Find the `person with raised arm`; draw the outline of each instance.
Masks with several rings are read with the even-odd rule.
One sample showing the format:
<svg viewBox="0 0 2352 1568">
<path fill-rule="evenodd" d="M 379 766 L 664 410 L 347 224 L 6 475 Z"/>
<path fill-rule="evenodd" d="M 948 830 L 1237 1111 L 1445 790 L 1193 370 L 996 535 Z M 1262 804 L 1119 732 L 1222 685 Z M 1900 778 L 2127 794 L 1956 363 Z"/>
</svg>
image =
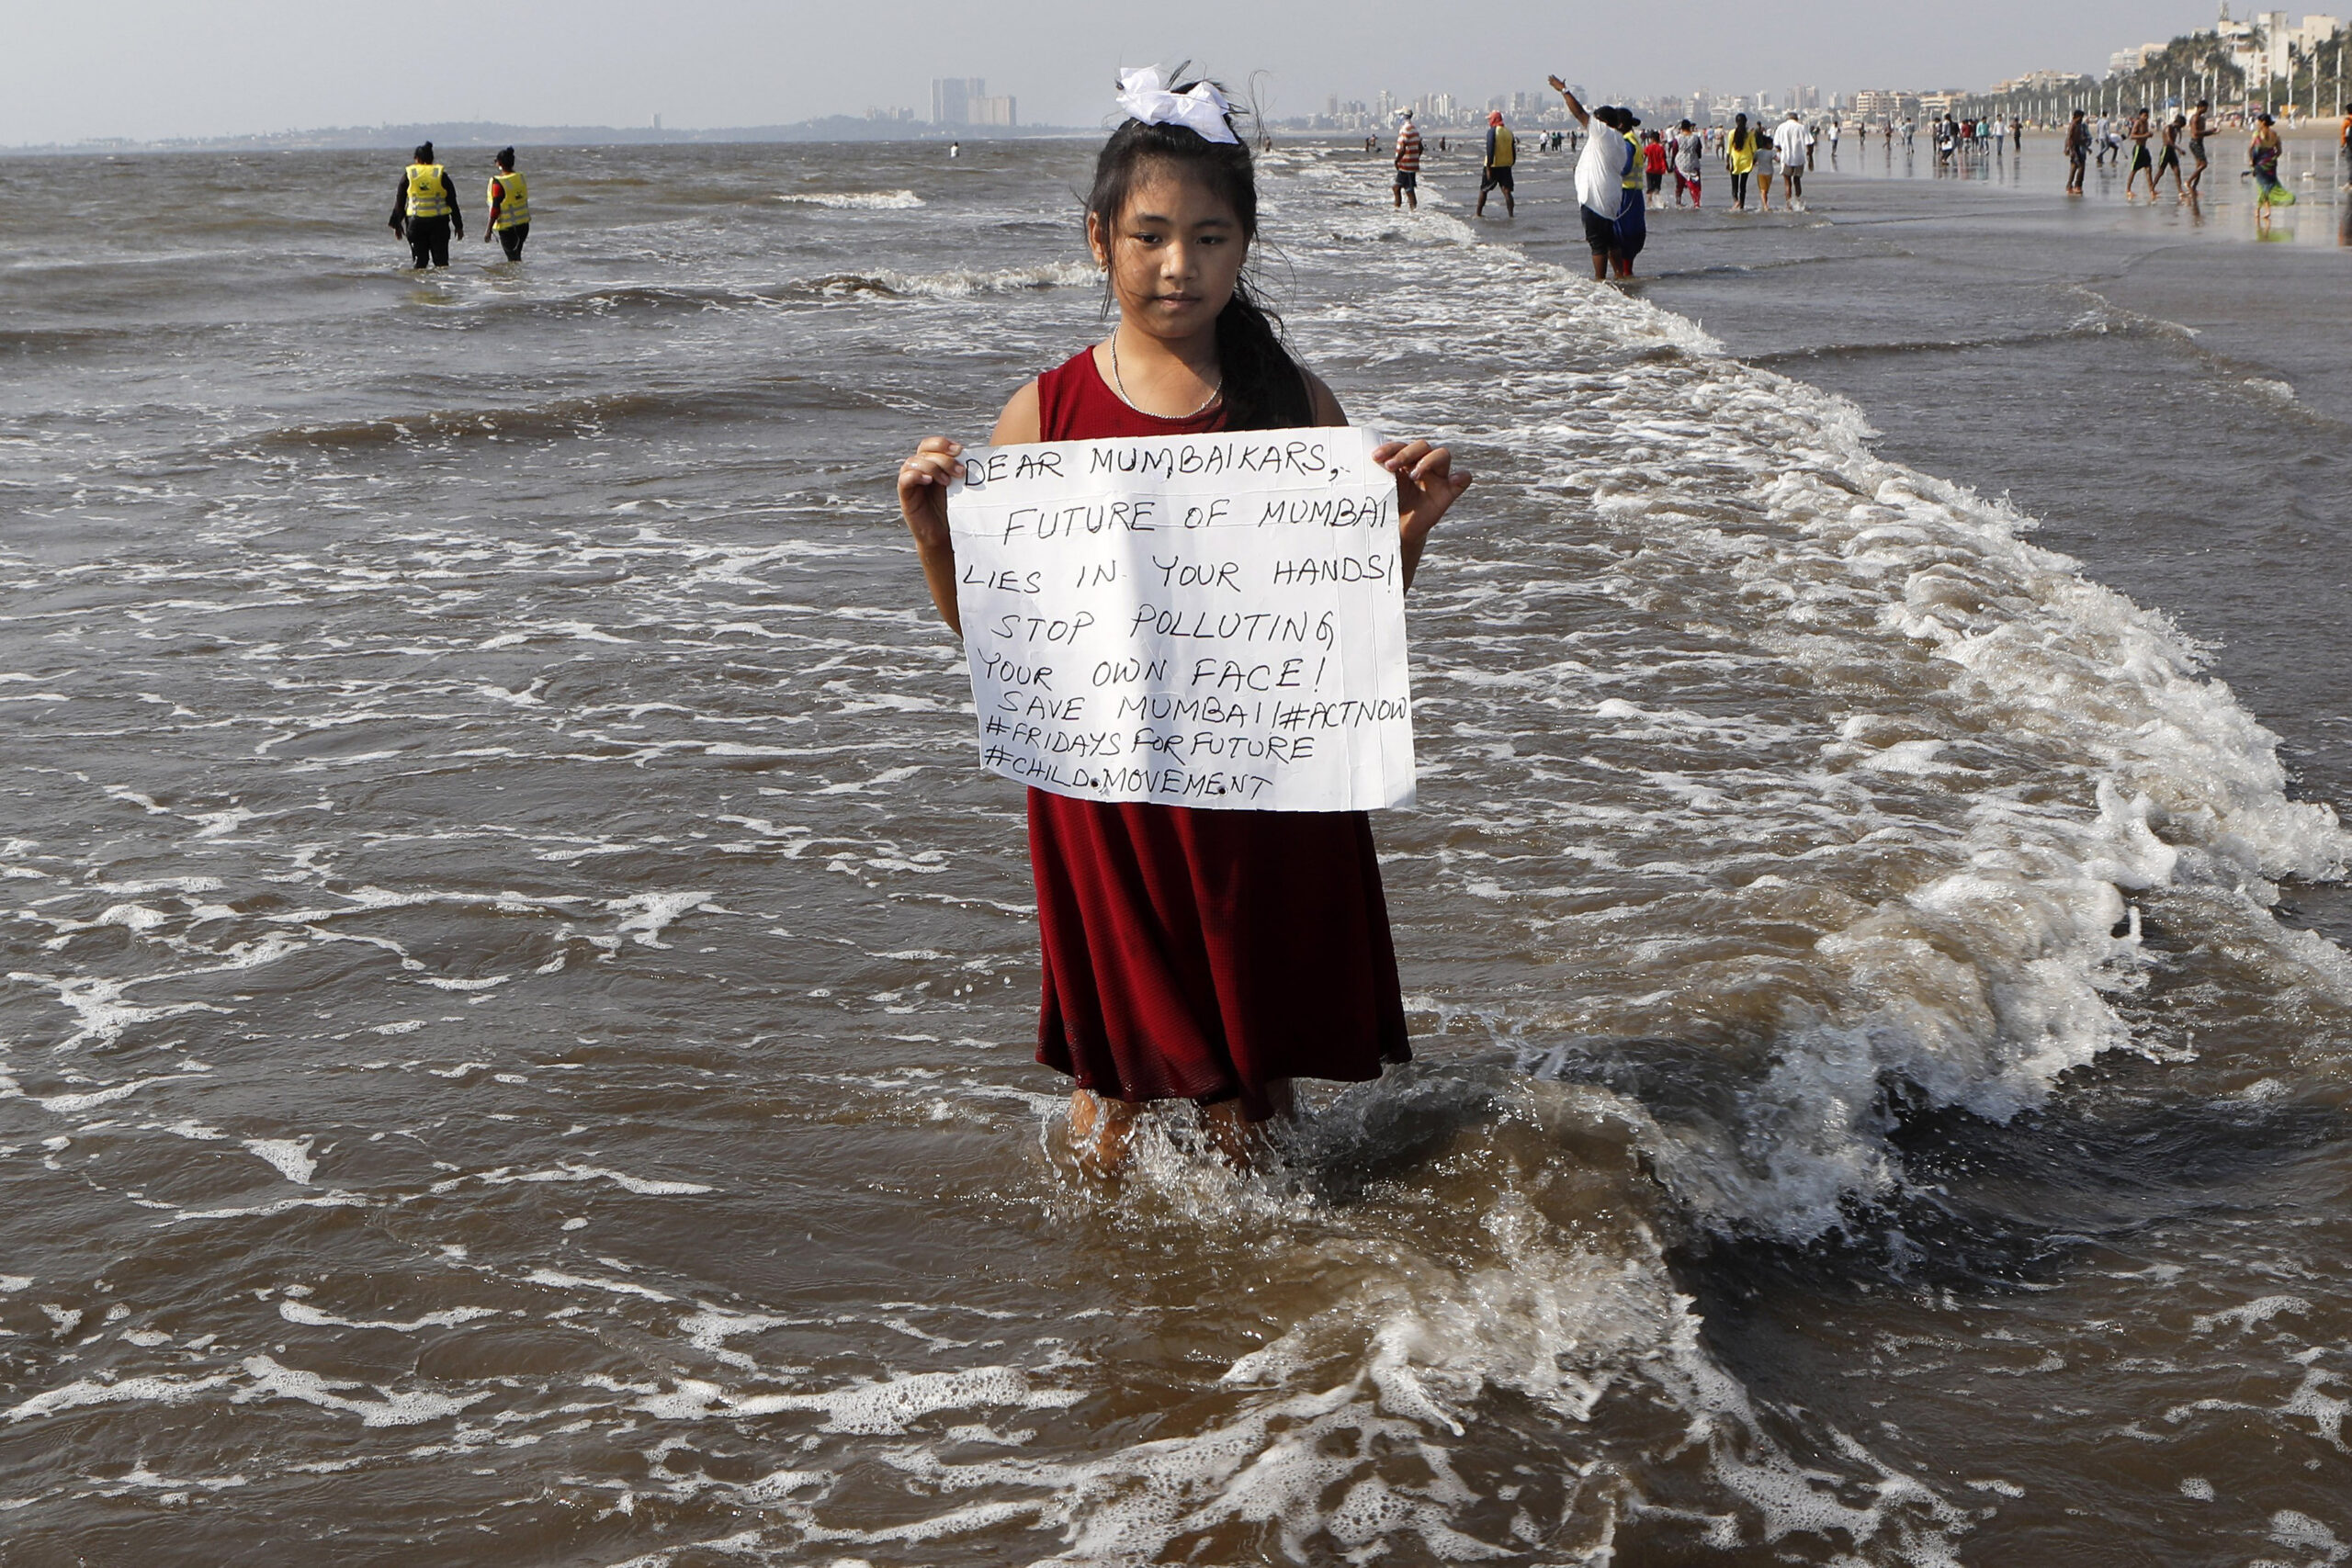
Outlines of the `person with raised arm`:
<svg viewBox="0 0 2352 1568">
<path fill-rule="evenodd" d="M 1290 1114 L 1294 1077 L 1366 1082 L 1410 1055 L 1396 962 L 1369 818 L 1363 811 L 1279 812 L 1096 800 L 1031 788 L 1026 803 L 1044 970 L 1037 1060 L 1074 1079 L 1068 1130 L 1081 1165 L 1105 1171 L 1124 1160 L 1137 1112 L 1150 1101 L 1192 1100 L 1225 1157 L 1247 1165 L 1255 1125 Z M 996 420 L 994 446 L 1348 423 L 1333 391 L 1295 358 L 1245 274 L 1259 224 L 1252 162 L 1213 82 L 1165 83 L 1156 69 L 1122 73 L 1119 102 L 1126 114 L 1100 152 L 1086 209 L 1087 239 L 1117 313 L 1113 333 L 1016 390 Z M 962 631 L 946 491 L 961 473 L 962 445 L 937 434 L 922 440 L 899 468 L 897 493 L 936 610 L 951 630 Z M 1472 482 L 1445 448 L 1419 439 L 1385 441 L 1371 457 L 1396 476 L 1399 579 L 1409 587 L 1431 530 Z"/>
<path fill-rule="evenodd" d="M 1633 277 L 1633 264 L 1646 240 L 1640 190 L 1627 188 L 1627 180 L 1638 178 L 1637 150 L 1628 134 L 1636 124 L 1627 111 L 1610 105 L 1589 110 L 1559 75 L 1552 74 L 1546 80 L 1561 95 L 1570 114 L 1588 133 L 1574 178 L 1595 278 Z"/>
</svg>

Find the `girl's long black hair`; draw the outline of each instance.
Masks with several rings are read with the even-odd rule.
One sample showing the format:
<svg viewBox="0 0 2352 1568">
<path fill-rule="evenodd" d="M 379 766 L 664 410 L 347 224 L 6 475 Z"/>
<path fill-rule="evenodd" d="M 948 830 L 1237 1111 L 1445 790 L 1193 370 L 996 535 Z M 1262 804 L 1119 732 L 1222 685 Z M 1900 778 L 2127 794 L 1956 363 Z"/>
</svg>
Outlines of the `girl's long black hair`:
<svg viewBox="0 0 2352 1568">
<path fill-rule="evenodd" d="M 1181 125 L 1143 123 L 1130 118 L 1114 131 L 1099 155 L 1087 206 L 1112 243 L 1134 186 L 1150 164 L 1168 166 L 1201 182 L 1234 209 L 1247 242 L 1256 241 L 1257 197 L 1251 156 L 1243 142 L 1213 142 Z M 1266 429 L 1303 426 L 1312 423 L 1312 407 L 1304 371 L 1283 342 L 1279 317 L 1265 305 L 1246 278 L 1237 278 L 1233 294 L 1215 322 L 1227 429 Z M 1184 81 L 1170 90 L 1182 94 L 1194 85 Z"/>
</svg>

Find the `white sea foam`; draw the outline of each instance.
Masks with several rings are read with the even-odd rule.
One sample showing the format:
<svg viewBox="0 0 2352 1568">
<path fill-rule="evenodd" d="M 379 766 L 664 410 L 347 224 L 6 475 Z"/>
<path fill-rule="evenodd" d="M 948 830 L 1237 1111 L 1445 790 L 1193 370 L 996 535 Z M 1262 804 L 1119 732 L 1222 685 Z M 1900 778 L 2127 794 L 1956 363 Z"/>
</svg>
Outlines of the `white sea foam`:
<svg viewBox="0 0 2352 1568">
<path fill-rule="evenodd" d="M 368 1199 L 346 1191 L 332 1191 L 315 1196 L 277 1200 L 266 1203 L 201 1210 L 175 1210 L 157 1223 L 170 1224 L 231 1218 L 270 1217 L 295 1210 L 308 1208 L 368 1207 Z"/>
<path fill-rule="evenodd" d="M 674 1297 L 653 1288 L 629 1281 L 579 1275 L 545 1268 L 531 1269 L 525 1277 L 531 1282 L 566 1290 L 588 1289 L 663 1302 L 674 1301 Z"/>
<path fill-rule="evenodd" d="M 674 1179 L 642 1178 L 614 1169 L 575 1162 L 562 1162 L 555 1168 L 520 1173 L 503 1168 L 481 1174 L 472 1179 L 486 1185 L 603 1181 L 640 1195 L 700 1195 L 716 1190 L 711 1184 Z"/>
<path fill-rule="evenodd" d="M 173 1073 L 130 1080 L 94 1090 L 73 1092 L 36 1098 L 36 1102 L 46 1111 L 58 1114 L 73 1114 L 113 1103 L 157 1084 L 185 1081 L 187 1074 Z"/>
<path fill-rule="evenodd" d="M 123 1403 L 181 1404 L 232 1381 L 227 1374 L 188 1378 L 163 1376 L 125 1378 L 120 1380 L 82 1379 L 34 1395 L 0 1413 L 0 1417 L 12 1423 L 92 1405 Z"/>
<path fill-rule="evenodd" d="M 2223 1325 L 2232 1325 L 2241 1332 L 2248 1331 L 2279 1314 L 2307 1315 L 2312 1310 L 2309 1302 L 2299 1296 L 2282 1293 L 2266 1296 L 2235 1308 L 2207 1314 L 2199 1314 L 2192 1320 L 2191 1332 L 2201 1335 L 2211 1334 Z"/>
<path fill-rule="evenodd" d="M 358 1416 L 365 1427 L 393 1427 L 417 1425 L 452 1416 L 490 1396 L 486 1391 L 456 1397 L 424 1390 L 397 1393 L 379 1388 L 379 1399 L 353 1398 L 336 1391 L 368 1387 L 353 1381 L 329 1379 L 303 1370 L 286 1367 L 267 1355 L 247 1357 L 241 1365 L 252 1382 L 231 1397 L 233 1404 L 254 1403 L 273 1396 L 308 1403 L 325 1409 Z"/>
<path fill-rule="evenodd" d="M 668 927 L 686 914 L 714 905 L 714 896 L 706 890 L 632 895 L 606 905 L 608 911 L 621 916 L 610 938 L 595 939 L 598 945 L 613 950 L 625 939 L 644 946 L 661 949 L 667 946 L 658 939 Z"/>
<path fill-rule="evenodd" d="M 808 280 L 806 287 L 818 293 L 834 297 L 870 296 L 950 300 L 1068 288 L 1101 287 L 1101 275 L 1089 264 L 1072 260 L 1010 267 L 989 268 L 953 268 L 918 273 L 883 267 L 865 272 L 831 275 Z"/>
<path fill-rule="evenodd" d="M 822 1414 L 826 1431 L 871 1435 L 903 1433 L 910 1423 L 944 1410 L 1003 1407 L 1029 1410 L 1065 1408 L 1084 1396 L 1080 1390 L 1033 1387 L 1025 1371 L 1010 1366 L 989 1366 L 963 1371 L 916 1373 L 808 1393 L 736 1393 L 710 1382 L 681 1379 L 670 1392 L 640 1399 L 635 1407 L 666 1419 L 694 1420 L 801 1412 Z"/>
<path fill-rule="evenodd" d="M 679 1320 L 678 1330 L 693 1344 L 718 1360 L 750 1371 L 757 1364 L 750 1355 L 728 1348 L 724 1341 L 735 1336 L 757 1334 L 786 1324 L 789 1319 L 756 1314 L 737 1314 L 701 1302 L 696 1312 Z"/>
<path fill-rule="evenodd" d="M 794 193 L 780 195 L 775 198 L 782 202 L 840 209 L 880 209 L 899 210 L 922 208 L 927 204 L 910 188 L 887 191 Z"/>
<path fill-rule="evenodd" d="M 299 1185 L 309 1185 L 318 1162 L 309 1154 L 314 1139 L 305 1136 L 298 1139 L 249 1139 L 243 1141 L 243 1147 L 276 1168 L 288 1180 Z"/>
<path fill-rule="evenodd" d="M 279 1315 L 287 1321 L 307 1326 L 333 1326 L 412 1333 L 429 1327 L 455 1326 L 479 1319 L 502 1315 L 498 1309 L 468 1305 L 428 1314 L 409 1320 L 352 1319 L 337 1316 L 297 1300 L 281 1300 L 278 1304 Z"/>
</svg>

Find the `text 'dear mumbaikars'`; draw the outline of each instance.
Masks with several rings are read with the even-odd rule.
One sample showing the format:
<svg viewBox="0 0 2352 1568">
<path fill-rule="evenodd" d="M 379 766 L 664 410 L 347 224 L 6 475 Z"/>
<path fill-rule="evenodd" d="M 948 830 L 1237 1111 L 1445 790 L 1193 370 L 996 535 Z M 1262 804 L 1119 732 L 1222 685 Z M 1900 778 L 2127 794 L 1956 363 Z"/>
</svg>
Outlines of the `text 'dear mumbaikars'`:
<svg viewBox="0 0 2352 1568">
<path fill-rule="evenodd" d="M 969 451 L 948 503 L 983 765 L 1020 783 L 1078 798 L 1287 811 L 1368 810 L 1411 802 L 1414 773 L 1395 477 L 1371 459 L 1376 438 L 1358 428 L 1323 428 L 1052 443 Z"/>
</svg>

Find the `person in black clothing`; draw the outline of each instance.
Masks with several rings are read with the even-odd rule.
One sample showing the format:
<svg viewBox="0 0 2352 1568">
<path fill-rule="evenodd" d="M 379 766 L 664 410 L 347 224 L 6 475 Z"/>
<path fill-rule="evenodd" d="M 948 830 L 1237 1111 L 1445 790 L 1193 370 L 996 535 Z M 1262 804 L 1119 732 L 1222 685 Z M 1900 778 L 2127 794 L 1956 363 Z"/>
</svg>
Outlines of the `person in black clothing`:
<svg viewBox="0 0 2352 1568">
<path fill-rule="evenodd" d="M 429 141 L 415 147 L 413 163 L 401 173 L 390 220 L 391 230 L 410 244 L 415 268 L 447 265 L 450 235 L 463 239 L 464 226 L 456 189 L 445 168 L 434 161 L 434 147 Z"/>
</svg>

